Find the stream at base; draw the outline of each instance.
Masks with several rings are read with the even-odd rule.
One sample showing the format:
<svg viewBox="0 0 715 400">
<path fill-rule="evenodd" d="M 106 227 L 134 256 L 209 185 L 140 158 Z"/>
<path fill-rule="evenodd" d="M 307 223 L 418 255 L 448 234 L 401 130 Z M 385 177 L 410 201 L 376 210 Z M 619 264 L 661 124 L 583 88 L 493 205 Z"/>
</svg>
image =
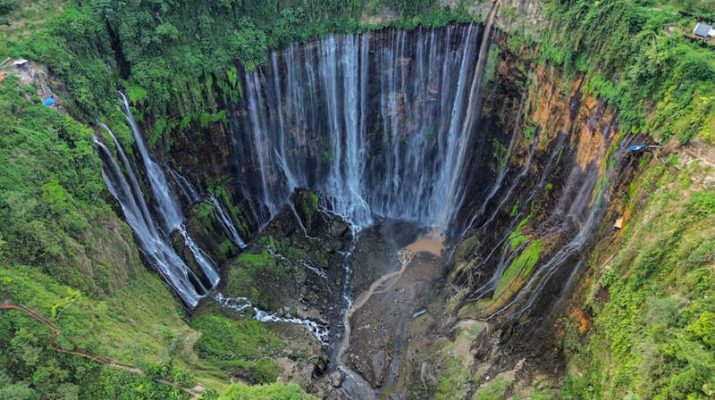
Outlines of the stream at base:
<svg viewBox="0 0 715 400">
<path fill-rule="evenodd" d="M 415 255 L 425 253 L 439 257 L 444 249 L 444 237 L 441 231 L 437 229 L 431 229 L 426 231 L 412 227 L 413 232 L 422 232 L 404 245 L 404 241 L 397 245 L 395 249 L 399 263 L 399 269 L 388 268 L 388 272 L 377 279 L 353 301 L 349 295 L 351 283 L 346 280 L 346 308 L 343 314 L 343 321 L 344 329 L 342 337 L 335 352 L 335 362 L 339 371 L 343 373 L 341 389 L 347 398 L 355 400 L 370 400 L 378 398 L 378 391 L 358 373 L 349 366 L 345 354 L 350 347 L 351 331 L 350 321 L 353 314 L 364 306 L 377 294 L 385 294 L 391 290 L 409 268 Z M 399 360 L 393 360 L 398 370 L 399 368 Z"/>
</svg>

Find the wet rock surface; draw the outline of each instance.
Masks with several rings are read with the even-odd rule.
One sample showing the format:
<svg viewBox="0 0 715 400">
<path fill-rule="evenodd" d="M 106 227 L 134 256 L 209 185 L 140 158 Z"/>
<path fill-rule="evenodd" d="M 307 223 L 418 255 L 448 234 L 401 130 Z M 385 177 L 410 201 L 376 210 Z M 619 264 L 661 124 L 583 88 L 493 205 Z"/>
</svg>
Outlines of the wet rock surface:
<svg viewBox="0 0 715 400">
<path fill-rule="evenodd" d="M 441 257 L 441 236 L 435 233 L 429 233 L 426 242 L 433 241 L 438 245 L 423 247 L 425 239 L 420 239 L 401 249 L 401 269 L 384 275 L 371 284 L 369 288 L 360 294 L 349 312 L 350 334 L 342 360 L 353 370 L 358 373 L 373 387 L 385 395 L 394 392 L 399 384 L 400 374 L 410 367 L 412 361 L 405 356 L 409 353 L 410 342 L 416 339 L 414 332 L 410 332 L 408 328 L 416 313 L 428 306 L 435 283 L 443 274 L 444 261 Z"/>
<path fill-rule="evenodd" d="M 249 298 L 254 305 L 282 317 L 291 316 L 308 319 L 332 327 L 339 326 L 345 269 L 345 255 L 352 241 L 352 236 L 347 224 L 335 216 L 315 209 L 307 210 L 302 198 L 316 195 L 306 191 L 297 191 L 294 197 L 294 204 L 287 205 L 275 219 L 266 227 L 261 235 L 237 258 L 228 263 L 220 289 L 225 296 Z M 335 329 L 331 327 L 331 335 L 335 335 Z"/>
</svg>

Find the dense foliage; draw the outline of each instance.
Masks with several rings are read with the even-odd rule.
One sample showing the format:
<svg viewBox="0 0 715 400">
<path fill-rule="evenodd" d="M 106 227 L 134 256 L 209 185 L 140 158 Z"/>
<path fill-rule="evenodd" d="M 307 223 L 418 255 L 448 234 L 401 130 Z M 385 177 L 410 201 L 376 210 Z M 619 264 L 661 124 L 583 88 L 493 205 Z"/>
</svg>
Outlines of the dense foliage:
<svg viewBox="0 0 715 400">
<path fill-rule="evenodd" d="M 715 48 L 688 36 L 698 18 L 684 17 L 682 7 L 697 15 L 712 18 L 713 4 L 709 1 L 660 2 L 651 0 L 610 0 L 604 1 L 578 0 L 553 0 L 548 3 L 547 14 L 552 25 L 542 39 L 542 58 L 550 63 L 562 66 L 566 74 L 586 73 L 585 90 L 605 99 L 619 109 L 622 127 L 635 132 L 649 132 L 662 141 L 676 135 L 684 143 L 697 134 L 713 143 L 715 139 Z"/>
<path fill-rule="evenodd" d="M 129 135 L 117 106 L 116 88 L 123 88 L 136 105 L 155 122 L 153 141 L 165 130 L 194 123 L 203 126 L 226 118 L 212 108 L 218 95 L 238 96 L 238 71 L 264 62 L 268 49 L 296 40 L 305 41 L 324 34 L 358 30 L 363 12 L 380 13 L 385 4 L 397 13 L 400 25 L 445 24 L 457 15 L 437 7 L 435 0 L 370 2 L 354 1 L 184 1 L 40 0 L 36 2 L 0 0 L 0 59 L 25 57 L 48 66 L 53 80 L 24 86 L 11 74 L 0 77 L 0 161 L 4 168 L 0 181 L 0 299 L 30 305 L 62 329 L 57 345 L 134 363 L 150 374 L 148 378 L 120 371 L 50 349 L 51 331 L 20 313 L 8 312 L 2 315 L 0 374 L 1 398 L 184 398 L 184 393 L 153 382 L 152 377 L 191 383 L 187 369 L 198 371 L 203 384 L 228 371 L 250 382 L 274 382 L 278 373 L 278 365 L 264 357 L 278 339 L 255 320 L 233 321 L 212 314 L 198 318 L 192 324 L 202 335 L 194 347 L 183 342 L 193 331 L 181 320 L 182 311 L 160 279 L 142 267 L 129 230 L 105 201 L 107 197 L 92 139 L 95 119 L 106 121 L 125 144 Z M 299 386 L 275 384 L 263 387 L 235 386 L 228 390 L 223 398 L 306 398 Z M 52 86 L 65 113 L 42 105 L 40 84 Z M 227 328 L 235 334 L 223 335 Z"/>
<path fill-rule="evenodd" d="M 171 295 L 161 280 L 142 269 L 113 297 L 102 300 L 86 297 L 78 290 L 59 284 L 46 273 L 36 268 L 13 264 L 11 269 L 0 263 L 0 299 L 26 305 L 56 325 L 60 333 L 55 342 L 58 347 L 67 350 L 77 350 L 104 357 L 112 357 L 141 366 L 148 374 L 144 376 L 132 372 L 110 367 L 75 355 L 61 353 L 52 348 L 52 329 L 19 310 L 0 311 L 0 399 L 116 399 L 120 398 L 183 399 L 189 397 L 179 390 L 154 382 L 154 378 L 191 385 L 192 377 L 174 366 L 181 348 L 176 342 L 182 323 Z M 155 358 L 162 350 L 168 353 L 160 359 Z"/>
<path fill-rule="evenodd" d="M 192 326 L 203 334 L 194 347 L 198 354 L 218 367 L 230 371 L 232 376 L 237 376 L 250 383 L 266 383 L 275 382 L 279 372 L 278 366 L 267 357 L 276 348 L 280 347 L 281 343 L 279 338 L 267 329 L 265 325 L 253 319 L 245 319 L 233 320 L 218 314 L 204 314 L 192 320 Z"/>
<path fill-rule="evenodd" d="M 45 63 L 67 86 L 71 99 L 76 103 L 78 113 L 91 121 L 102 114 L 112 114 L 116 103 L 115 88 L 124 87 L 133 102 L 144 105 L 152 120 L 160 120 L 161 130 L 185 126 L 192 121 L 199 121 L 202 114 L 214 112 L 217 90 L 226 96 L 235 96 L 237 88 L 237 63 L 248 69 L 265 62 L 268 50 L 294 41 L 305 41 L 332 32 L 349 32 L 375 25 L 363 25 L 363 14 L 380 14 L 385 6 L 396 12 L 400 18 L 390 23 L 408 27 L 420 24 L 436 26 L 458 19 L 469 18 L 463 10 L 448 11 L 435 0 L 408 1 L 404 0 L 371 1 L 311 0 L 225 0 L 214 2 L 199 0 L 154 0 L 150 1 L 74 0 L 50 17 L 45 28 L 32 33 L 29 38 L 11 35 L 5 43 L 0 44 L 0 55 L 23 56 Z M 60 0 L 44 0 L 43 3 L 65 3 Z M 24 15 L 16 10 L 17 18 Z"/>
<path fill-rule="evenodd" d="M 712 221 L 715 216 L 715 191 L 702 189 L 701 182 L 693 181 L 690 176 L 702 177 L 705 170 L 699 171 L 696 162 L 680 170 L 674 156 L 666 167 L 654 159 L 645 175 L 631 186 L 627 224 L 622 236 L 596 252 L 593 262 L 594 266 L 605 265 L 604 269 L 594 268 L 595 284 L 584 306 L 594 314 L 594 327 L 582 341 L 571 328 L 565 341 L 565 352 L 571 362 L 563 393 L 565 399 L 712 399 L 715 395 L 715 304 L 712 300 L 715 295 L 715 242 Z"/>
<path fill-rule="evenodd" d="M 97 293 L 110 289 L 116 279 L 105 266 L 98 264 L 91 265 L 85 259 L 89 257 L 99 261 L 102 257 L 92 255 L 96 238 L 103 232 L 90 221 L 104 221 L 114 216 L 111 209 L 102 201 L 100 195 L 105 187 L 100 175 L 100 162 L 92 143 L 92 130 L 76 121 L 68 115 L 43 106 L 34 86 L 20 86 L 15 76 L 8 76 L 0 87 L 0 165 L 4 166 L 0 179 L 0 249 L 0 260 L 9 263 L 22 263 L 44 267 L 51 274 L 84 290 Z M 96 273 L 93 280 L 87 273 Z"/>
<path fill-rule="evenodd" d="M 117 370 L 50 349 L 50 331 L 22 313 L 11 310 L 0 315 L 0 399 L 91 398 L 186 398 L 184 393 L 153 381 L 154 376 L 190 384 L 189 369 L 202 372 L 207 380 L 229 370 L 252 382 L 273 382 L 278 374 L 276 364 L 260 359 L 277 340 L 256 321 L 235 321 L 216 315 L 203 315 L 190 325 L 202 334 L 192 348 L 183 340 L 194 333 L 182 319 L 183 312 L 159 278 L 142 267 L 129 230 L 104 201 L 99 159 L 92 148 L 93 128 L 76 120 L 94 123 L 94 119 L 118 120 L 116 88 L 123 88 L 137 107 L 154 122 L 154 141 L 167 131 L 226 119 L 215 107 L 217 98 L 236 100 L 240 92 L 239 71 L 265 63 L 268 49 L 294 41 L 307 41 L 330 32 L 345 32 L 380 26 L 386 6 L 397 18 L 390 23 L 407 28 L 420 24 L 435 26 L 469 18 L 462 8 L 447 12 L 437 0 L 40 0 L 36 1 L 0 0 L 0 59 L 23 56 L 48 65 L 67 115 L 43 106 L 36 87 L 21 85 L 15 77 L 5 76 L 0 85 L 0 298 L 31 305 L 63 330 L 57 345 L 67 349 L 80 349 L 138 364 L 150 373 L 148 377 Z M 595 332 L 582 341 L 570 337 L 566 350 L 580 374 L 569 375 L 563 394 L 565 398 L 710 398 L 715 396 L 715 310 L 712 306 L 712 239 L 705 240 L 714 209 L 712 192 L 693 190 L 679 205 L 677 218 L 670 216 L 672 200 L 689 191 L 686 178 L 672 176 L 674 170 L 656 170 L 642 184 L 640 197 L 662 185 L 672 187 L 655 195 L 660 202 L 650 210 L 663 218 L 630 228 L 612 269 L 599 278 L 610 297 L 607 303 L 594 296 L 588 305 L 595 315 Z M 631 131 L 648 131 L 663 140 L 674 136 L 685 142 L 697 135 L 715 142 L 715 51 L 686 35 L 696 20 L 714 21 L 711 0 L 656 1 L 652 0 L 551 0 L 546 11 L 552 24 L 539 45 L 541 60 L 560 67 L 568 79 L 585 72 L 585 89 L 618 107 L 623 125 Z M 254 387 L 231 384 L 221 399 L 308 398 L 297 386 L 277 384 Z M 248 253 L 240 260 L 255 271 L 274 277 L 280 269 L 263 253 Z M 537 243 L 507 271 L 513 277 L 532 267 L 541 250 Z M 301 206 L 308 215 L 315 207 L 315 198 Z M 665 220 L 664 230 L 654 229 Z"/>
</svg>

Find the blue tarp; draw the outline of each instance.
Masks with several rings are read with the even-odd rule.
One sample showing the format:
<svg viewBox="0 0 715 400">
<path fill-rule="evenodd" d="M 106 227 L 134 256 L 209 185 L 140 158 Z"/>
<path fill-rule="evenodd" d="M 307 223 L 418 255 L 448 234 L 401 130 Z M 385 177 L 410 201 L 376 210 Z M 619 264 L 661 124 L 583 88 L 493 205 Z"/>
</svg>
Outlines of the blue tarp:
<svg viewBox="0 0 715 400">
<path fill-rule="evenodd" d="M 50 96 L 43 100 L 43 105 L 48 107 L 52 107 L 55 103 L 56 101 L 54 97 L 52 96 Z"/>
<path fill-rule="evenodd" d="M 648 146 L 645 144 L 640 144 L 638 145 L 633 145 L 629 147 L 629 150 L 632 152 L 639 152 L 645 149 Z"/>
</svg>

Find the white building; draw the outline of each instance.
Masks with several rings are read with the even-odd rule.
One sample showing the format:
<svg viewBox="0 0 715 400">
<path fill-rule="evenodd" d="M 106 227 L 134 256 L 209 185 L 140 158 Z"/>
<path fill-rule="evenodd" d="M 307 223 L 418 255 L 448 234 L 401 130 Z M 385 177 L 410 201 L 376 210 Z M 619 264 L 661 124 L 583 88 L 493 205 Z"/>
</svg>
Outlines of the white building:
<svg viewBox="0 0 715 400">
<path fill-rule="evenodd" d="M 701 38 L 707 39 L 713 37 L 715 37 L 715 28 L 707 24 L 702 23 L 698 23 L 695 27 L 693 34 Z"/>
</svg>

